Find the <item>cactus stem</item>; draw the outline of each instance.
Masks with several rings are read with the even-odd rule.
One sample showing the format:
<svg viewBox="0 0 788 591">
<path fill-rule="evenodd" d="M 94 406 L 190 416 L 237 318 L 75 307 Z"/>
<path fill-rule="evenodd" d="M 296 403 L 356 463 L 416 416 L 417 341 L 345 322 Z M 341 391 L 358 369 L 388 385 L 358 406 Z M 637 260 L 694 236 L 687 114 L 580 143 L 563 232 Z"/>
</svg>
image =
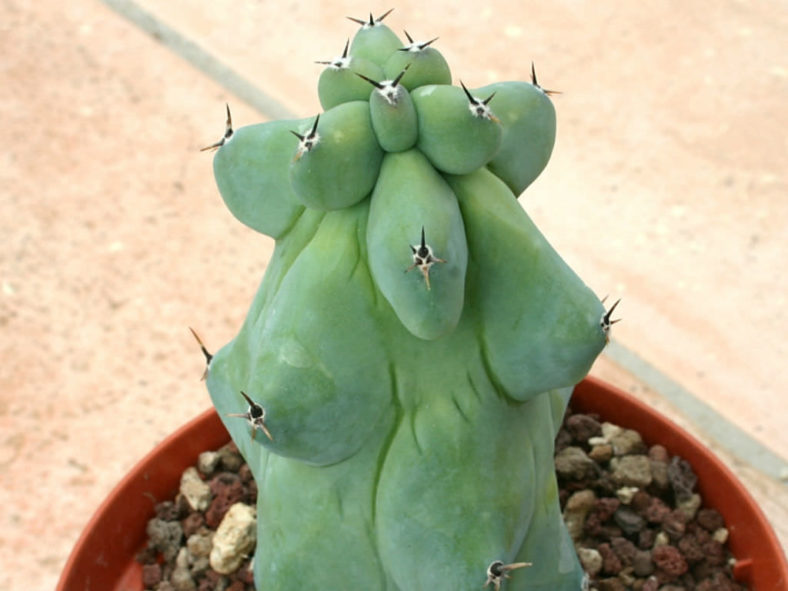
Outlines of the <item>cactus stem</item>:
<svg viewBox="0 0 788 591">
<path fill-rule="evenodd" d="M 362 27 L 372 27 L 376 25 L 381 23 L 394 9 L 392 8 L 387 11 L 381 15 L 375 20 L 373 16 L 371 12 L 370 12 L 368 21 L 352 17 L 345 17 L 348 19 L 358 24 L 362 25 Z"/>
<path fill-rule="evenodd" d="M 206 366 L 201 379 L 204 380 L 207 378 L 213 356 L 205 347 L 202 340 L 193 328 L 189 327 L 189 329 L 196 340 L 197 341 L 206 360 Z"/>
<path fill-rule="evenodd" d="M 502 580 L 510 578 L 509 572 L 516 569 L 531 566 L 533 563 L 525 562 L 521 562 L 506 564 L 499 560 L 496 560 L 489 565 L 487 569 L 487 578 L 483 586 L 485 588 L 492 584 L 495 591 L 500 591 L 500 588 Z"/>
<path fill-rule="evenodd" d="M 561 94 L 561 91 L 549 90 L 542 88 L 538 83 L 536 75 L 534 62 L 532 60 L 531 67 L 531 78 L 533 86 L 541 90 L 545 95 L 551 96 L 557 94 Z"/>
<path fill-rule="evenodd" d="M 473 96 L 461 80 L 460 82 L 461 86 L 469 101 L 469 109 L 475 117 L 484 118 L 494 122 L 499 123 L 500 121 L 492 112 L 488 105 L 495 95 L 494 91 L 487 99 L 481 100 Z"/>
<path fill-rule="evenodd" d="M 315 63 L 329 66 L 338 69 L 348 68 L 349 64 L 348 54 L 349 44 L 350 40 L 348 39 L 345 46 L 342 54 L 340 57 L 336 57 L 332 60 L 328 61 L 316 61 Z"/>
<path fill-rule="evenodd" d="M 421 241 L 419 245 L 410 245 L 412 251 L 413 259 L 413 264 L 405 270 L 406 273 L 414 268 L 418 268 L 424 277 L 427 289 L 431 290 L 429 275 L 430 269 L 434 263 L 446 263 L 446 261 L 434 255 L 430 246 L 426 243 L 424 227 L 422 225 L 421 236 Z"/>
<path fill-rule="evenodd" d="M 621 319 L 611 319 L 611 315 L 621 300 L 619 298 L 603 315 L 600 321 L 600 326 L 604 332 L 605 336 L 606 343 L 609 343 L 610 337 L 610 330 L 612 325 L 620 321 Z M 603 304 L 607 298 L 607 296 L 601 300 Z"/>
<path fill-rule="evenodd" d="M 422 50 L 434 42 L 439 38 L 437 37 L 425 42 L 415 42 L 411 36 L 409 35 L 407 31 L 404 31 L 405 35 L 409 42 L 409 45 L 398 49 L 401 51 L 406 51 L 417 52 Z"/>
<path fill-rule="evenodd" d="M 265 435 L 272 441 L 274 440 L 265 423 L 265 417 L 266 413 L 263 407 L 252 400 L 245 392 L 241 391 L 241 394 L 250 406 L 245 413 L 228 413 L 226 416 L 230 417 L 243 418 L 247 420 L 252 428 L 251 435 L 253 441 L 257 429 L 262 430 Z"/>
<path fill-rule="evenodd" d="M 305 153 L 313 149 L 319 141 L 319 135 L 317 132 L 317 128 L 320 116 L 321 115 L 317 115 L 312 128 L 307 135 L 303 135 L 291 130 L 291 133 L 299 139 L 299 143 L 296 154 L 295 159 L 296 160 L 300 159 L 303 155 Z"/>
<path fill-rule="evenodd" d="M 226 126 L 224 134 L 221 139 L 212 145 L 201 148 L 200 151 L 213 151 L 218 149 L 231 139 L 233 132 L 231 113 L 230 111 L 229 104 L 226 104 Z"/>
</svg>

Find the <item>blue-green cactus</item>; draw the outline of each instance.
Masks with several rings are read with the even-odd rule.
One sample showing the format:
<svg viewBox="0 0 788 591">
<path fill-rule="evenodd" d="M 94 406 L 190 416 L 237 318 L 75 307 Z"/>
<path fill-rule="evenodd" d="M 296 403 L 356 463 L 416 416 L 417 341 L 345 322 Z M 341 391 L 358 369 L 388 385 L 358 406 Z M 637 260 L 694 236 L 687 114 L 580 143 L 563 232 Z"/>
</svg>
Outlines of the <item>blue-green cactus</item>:
<svg viewBox="0 0 788 591">
<path fill-rule="evenodd" d="M 208 360 L 207 384 L 215 405 L 252 470 L 259 488 L 257 548 L 253 567 L 258 588 L 267 590 L 464 591 L 490 585 L 511 590 L 578 591 L 583 574 L 560 516 L 552 443 L 573 386 L 584 376 L 604 346 L 610 321 L 601 302 L 557 255 L 515 199 L 545 167 L 555 139 L 555 111 L 549 97 L 535 82 L 500 82 L 476 90 L 453 85 L 446 61 L 428 42 L 403 44 L 385 24 L 369 15 L 341 57 L 327 64 L 319 83 L 323 114 L 308 119 L 264 123 L 233 130 L 230 119 L 213 162 L 218 187 L 231 212 L 243 223 L 277 240 L 273 257 L 239 335 Z"/>
</svg>

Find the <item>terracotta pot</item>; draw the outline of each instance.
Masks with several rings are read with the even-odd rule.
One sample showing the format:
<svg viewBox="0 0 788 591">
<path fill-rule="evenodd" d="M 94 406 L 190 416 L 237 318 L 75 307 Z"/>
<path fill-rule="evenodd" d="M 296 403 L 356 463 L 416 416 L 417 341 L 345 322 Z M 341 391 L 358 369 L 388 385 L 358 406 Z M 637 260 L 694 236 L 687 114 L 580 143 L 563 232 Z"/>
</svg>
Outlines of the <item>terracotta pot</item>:
<svg viewBox="0 0 788 591">
<path fill-rule="evenodd" d="M 116 487 L 89 521 L 66 564 L 56 591 L 142 591 L 141 568 L 135 561 L 135 555 L 146 543 L 146 523 L 154 514 L 154 503 L 173 497 L 178 488 L 182 471 L 195 463 L 200 452 L 221 447 L 230 438 L 212 408 L 185 425 L 153 449 Z M 753 591 L 786 591 L 788 587 L 788 563 L 776 536 L 760 509 L 740 482 L 708 449 L 673 423 L 624 392 L 592 378 L 587 378 L 576 389 L 571 406 L 578 411 L 597 413 L 605 420 L 639 431 L 647 443 L 660 442 L 672 454 L 679 455 L 691 463 L 699 479 L 698 488 L 706 505 L 722 512 L 730 532 L 729 545 L 737 560 L 733 575 Z"/>
</svg>

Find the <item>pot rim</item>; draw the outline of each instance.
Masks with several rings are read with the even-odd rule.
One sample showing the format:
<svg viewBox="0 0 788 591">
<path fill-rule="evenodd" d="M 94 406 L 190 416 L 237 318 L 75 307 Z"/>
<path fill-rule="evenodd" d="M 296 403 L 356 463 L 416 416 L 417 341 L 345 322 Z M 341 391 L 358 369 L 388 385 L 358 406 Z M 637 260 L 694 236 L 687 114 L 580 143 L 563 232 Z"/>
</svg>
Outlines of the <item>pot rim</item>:
<svg viewBox="0 0 788 591">
<path fill-rule="evenodd" d="M 126 474 L 99 506 L 84 528 L 64 566 L 56 591 L 86 591 L 90 590 L 125 591 L 142 589 L 142 569 L 134 558 L 144 544 L 147 521 L 153 516 L 155 503 L 172 497 L 177 490 L 183 470 L 194 463 L 201 452 L 218 448 L 229 441 L 229 436 L 215 410 L 209 408 L 161 441 Z M 736 558 L 733 572 L 736 579 L 750 586 L 751 591 L 785 591 L 788 586 L 788 562 L 774 531 L 760 508 L 743 485 L 719 458 L 698 440 L 673 422 L 631 395 L 597 378 L 587 376 L 576 388 L 570 403 L 575 411 L 597 413 L 605 420 L 640 432 L 647 445 L 658 441 L 672 455 L 678 455 L 691 463 L 698 478 L 698 490 L 707 506 L 716 508 L 724 517 L 729 533 L 729 546 Z M 159 461 L 162 456 L 169 459 L 165 462 Z"/>
</svg>

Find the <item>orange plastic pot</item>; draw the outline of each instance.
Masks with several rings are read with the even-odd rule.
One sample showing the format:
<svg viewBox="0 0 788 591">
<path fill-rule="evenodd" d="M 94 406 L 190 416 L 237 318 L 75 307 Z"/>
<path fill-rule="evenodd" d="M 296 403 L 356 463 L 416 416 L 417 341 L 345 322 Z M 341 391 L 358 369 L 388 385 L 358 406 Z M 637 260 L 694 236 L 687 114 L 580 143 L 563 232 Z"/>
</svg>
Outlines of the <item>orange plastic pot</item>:
<svg viewBox="0 0 788 591">
<path fill-rule="evenodd" d="M 143 590 L 140 564 L 135 563 L 135 555 L 146 543 L 146 523 L 153 515 L 156 502 L 173 497 L 178 488 L 182 471 L 195 463 L 201 451 L 218 448 L 229 441 L 229 436 L 212 408 L 185 425 L 161 443 L 136 465 L 101 505 L 84 530 L 64 568 L 56 591 L 139 591 Z M 723 515 L 730 533 L 729 546 L 737 559 L 733 575 L 753 591 L 788 591 L 788 563 L 776 535 L 758 506 L 740 482 L 707 448 L 672 422 L 624 392 L 593 378 L 586 378 L 575 390 L 571 404 L 576 411 L 596 413 L 605 420 L 639 431 L 648 444 L 661 443 L 672 454 L 681 456 L 690 462 L 698 477 L 698 488 L 707 506 L 715 508 Z"/>
</svg>

